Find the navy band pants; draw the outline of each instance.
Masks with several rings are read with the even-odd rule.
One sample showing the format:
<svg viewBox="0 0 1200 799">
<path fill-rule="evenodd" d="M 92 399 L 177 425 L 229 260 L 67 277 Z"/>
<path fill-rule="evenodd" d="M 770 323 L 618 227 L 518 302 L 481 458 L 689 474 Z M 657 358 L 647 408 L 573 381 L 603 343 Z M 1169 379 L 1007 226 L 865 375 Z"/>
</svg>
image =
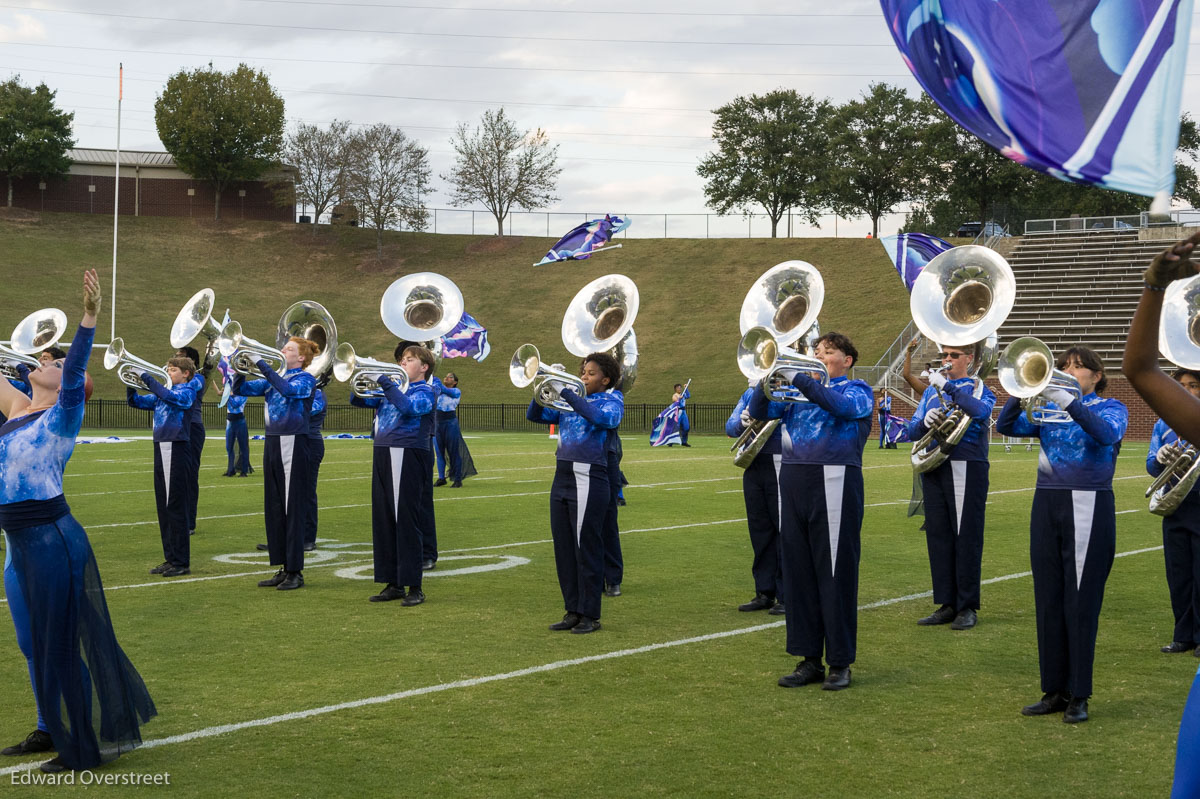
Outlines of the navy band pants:
<svg viewBox="0 0 1200 799">
<path fill-rule="evenodd" d="M 189 525 L 187 515 L 190 496 L 189 483 L 191 475 L 190 441 L 169 442 L 154 442 L 154 484 L 158 521 L 165 561 L 177 567 L 188 567 L 190 563 Z"/>
<path fill-rule="evenodd" d="M 311 501 L 309 442 L 307 435 L 267 435 L 263 461 L 264 483 L 264 502 L 267 542 L 271 565 L 281 565 L 289 572 L 301 572 L 304 564 L 303 550 L 305 531 L 309 516 L 308 506 Z"/>
<path fill-rule="evenodd" d="M 779 484 L 782 456 L 778 454 L 760 453 L 743 473 L 743 490 L 750 540 L 753 552 L 752 572 L 756 593 L 774 597 L 782 596 L 782 571 L 780 527 L 781 502 Z"/>
<path fill-rule="evenodd" d="M 989 463 L 985 461 L 957 461 L 947 460 L 935 469 L 921 474 L 927 545 L 932 581 L 934 602 L 939 605 L 947 605 L 958 611 L 966 609 L 978 610 L 980 606 L 980 587 L 986 505 L 989 482 Z"/>
<path fill-rule="evenodd" d="M 604 552 L 601 532 L 611 489 L 606 467 L 602 465 L 558 460 L 550 497 L 550 522 L 554 546 L 556 569 L 566 611 L 596 619 L 600 618 Z"/>
<path fill-rule="evenodd" d="M 1173 641 L 1196 643 L 1200 642 L 1200 495 L 1193 491 L 1183 501 L 1174 514 L 1163 518 L 1162 525 L 1164 555 L 1168 588 L 1175 622 Z"/>
<path fill-rule="evenodd" d="M 372 494 L 372 521 L 375 582 L 400 586 L 419 587 L 422 583 L 422 503 L 424 484 L 432 474 L 432 455 L 428 449 L 376 446 L 373 451 Z"/>
</svg>

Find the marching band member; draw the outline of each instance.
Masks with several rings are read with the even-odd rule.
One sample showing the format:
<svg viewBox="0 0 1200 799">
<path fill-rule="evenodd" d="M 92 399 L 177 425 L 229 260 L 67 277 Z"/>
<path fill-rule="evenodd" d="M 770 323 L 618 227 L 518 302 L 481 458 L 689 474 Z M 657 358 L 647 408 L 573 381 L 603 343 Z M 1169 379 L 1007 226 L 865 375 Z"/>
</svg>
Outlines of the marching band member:
<svg viewBox="0 0 1200 799">
<path fill-rule="evenodd" d="M 602 544 L 604 552 L 603 580 L 605 597 L 618 597 L 622 595 L 621 586 L 623 579 L 623 555 L 620 542 L 619 521 L 619 508 L 621 501 L 623 476 L 620 467 L 623 452 L 622 445 L 617 429 L 613 428 L 609 432 L 606 448 L 606 467 L 610 484 L 609 501 L 602 528 Z M 624 395 L 620 389 L 613 389 L 612 394 L 624 404 Z"/>
<path fill-rule="evenodd" d="M 783 612 L 784 604 L 779 600 L 782 595 L 782 569 L 779 528 L 780 520 L 779 476 L 782 463 L 782 424 L 771 434 L 752 462 L 743 472 L 742 486 L 753 557 L 751 569 L 756 591 L 754 598 L 738 606 L 738 611 L 751 612 L 765 609 L 777 616 Z M 725 425 L 726 435 L 737 439 L 754 421 L 748 408 L 758 382 L 752 379 L 751 386 L 740 397 Z"/>
<path fill-rule="evenodd" d="M 430 448 L 434 394 L 428 382 L 435 367 L 434 355 L 422 345 L 409 344 L 400 351 L 397 359 L 409 381 L 407 390 L 403 392 L 388 376 L 380 374 L 376 379 L 385 396 L 365 399 L 352 395 L 351 404 L 375 408 L 372 487 L 372 521 L 375 582 L 384 584 L 384 589 L 369 598 L 373 602 L 399 601 L 406 607 L 422 604 L 426 597 L 422 590 L 424 498 L 432 481 L 433 459 Z"/>
<path fill-rule="evenodd" d="M 919 625 L 937 625 L 949 623 L 953 630 L 966 630 L 975 627 L 980 603 L 980 582 L 986 505 L 989 481 L 988 428 L 996 397 L 986 386 L 977 400 L 973 394 L 977 382 L 967 374 L 975 356 L 971 348 L 946 346 L 940 354 L 945 372 L 935 371 L 929 374 L 930 387 L 926 389 L 908 427 L 910 440 L 918 441 L 932 428 L 941 425 L 949 411 L 942 405 L 942 393 L 972 419 L 964 436 L 939 466 L 920 474 L 926 521 L 925 528 L 935 604 L 940 606 L 932 614 L 918 620 Z M 929 450 L 938 448 L 938 442 L 933 441 Z"/>
<path fill-rule="evenodd" d="M 190 535 L 195 533 L 199 488 L 199 471 L 206 433 L 203 417 L 203 398 L 209 386 L 209 374 L 214 365 L 211 361 L 211 351 L 206 353 L 206 360 L 202 362 L 196 349 L 190 346 L 185 346 L 176 351 L 176 357 L 189 357 L 198 370 L 188 382 L 188 386 L 194 391 L 195 399 L 192 407 L 189 412 L 189 436 L 190 440 L 187 511 L 188 530 Z"/>
<path fill-rule="evenodd" d="M 131 386 L 126 386 L 128 406 L 153 411 L 154 483 L 157 512 L 164 557 L 164 563 L 151 569 L 150 573 L 170 577 L 190 574 L 190 549 L 188 519 L 189 485 L 192 472 L 190 453 L 190 410 L 195 402 L 195 394 L 191 386 L 195 371 L 194 361 L 186 357 L 175 357 L 168 360 L 167 373 L 172 386 L 165 387 L 146 371 L 140 376 L 150 395 L 141 395 Z"/>
<path fill-rule="evenodd" d="M 310 467 L 309 474 L 309 498 L 307 510 L 308 518 L 305 528 L 304 552 L 314 551 L 318 526 L 318 502 L 317 489 L 319 472 L 325 453 L 323 426 L 327 410 L 325 396 L 320 387 L 315 387 L 308 431 Z"/>
<path fill-rule="evenodd" d="M 862 380 L 849 380 L 846 375 L 858 357 L 857 350 L 847 336 L 831 331 L 817 340 L 816 355 L 828 371 L 828 386 L 799 371 L 791 382 L 810 402 L 768 402 L 760 382 L 747 406 L 753 419 L 782 418 L 782 463 L 779 475 L 781 500 L 780 534 L 788 653 L 804 658 L 793 672 L 778 679 L 781 687 L 797 687 L 823 680 L 824 690 L 841 690 L 849 686 L 856 649 L 858 575 L 863 508 L 862 455 L 871 425 L 874 401 L 872 389 Z M 830 669 L 827 677 L 821 661 L 823 652 Z"/>
<path fill-rule="evenodd" d="M 456 410 L 461 400 L 462 393 L 455 373 L 451 372 L 441 381 L 437 400 L 435 438 L 435 449 L 438 477 L 435 486 L 443 486 L 447 485 L 446 468 L 448 462 L 452 488 L 462 487 L 463 471 L 463 462 L 461 448 L 461 437 Z"/>
<path fill-rule="evenodd" d="M 228 466 L 224 476 L 229 477 L 236 475 L 244 477 L 253 470 L 249 464 L 248 441 L 248 428 L 245 416 L 245 408 L 248 398 L 231 395 L 226 402 L 227 421 L 226 426 L 226 450 L 228 458 Z M 235 448 L 239 454 L 235 457 Z"/>
<path fill-rule="evenodd" d="M 1112 481 L 1117 454 L 1128 423 L 1128 411 L 1120 401 L 1100 397 L 1107 384 L 1102 361 L 1096 353 L 1084 346 L 1069 347 L 1058 359 L 1057 367 L 1079 381 L 1080 399 L 1059 388 L 1049 387 L 1042 394 L 1052 405 L 1069 413 L 1070 422 L 1037 424 L 1027 420 L 1017 397 L 1008 399 L 995 426 L 1002 435 L 1040 438 L 1041 452 L 1030 523 L 1030 558 L 1033 573 L 1042 700 L 1021 709 L 1024 715 L 1044 715 L 1063 711 L 1063 722 L 1076 723 L 1087 720 L 1097 630 L 1105 584 L 1115 556 L 1115 511 Z"/>
<path fill-rule="evenodd" d="M 1163 547 L 1167 581 L 1175 625 L 1172 641 L 1160 648 L 1163 653 L 1193 652 L 1200 657 L 1200 585 L 1195 578 L 1200 572 L 1200 507 L 1200 482 L 1192 487 L 1177 509 L 1162 520 Z M 1181 454 L 1186 443 L 1160 418 L 1154 425 L 1146 463 L 1148 473 L 1156 478 Z M 1200 371 L 1179 368 L 1172 376 L 1194 396 L 1200 397 Z"/>
<path fill-rule="evenodd" d="M 0 409 L 10 420 L 0 427 L 0 468 L 7 478 L 0 482 L 0 525 L 6 532 L 13 569 L 27 606 L 37 706 L 47 709 L 44 720 L 58 756 L 40 766 L 45 773 L 94 768 L 141 744 L 140 727 L 157 713 L 143 681 L 118 644 L 111 623 L 94 554 L 85 532 L 72 515 L 62 491 L 62 476 L 83 421 L 87 376 L 85 372 L 100 306 L 100 289 L 95 270 L 84 274 L 84 315 L 65 360 L 51 360 L 30 373 L 32 399 L 0 380 Z"/>
<path fill-rule="evenodd" d="M 526 418 L 535 423 L 559 425 L 556 473 L 551 487 L 550 520 L 558 579 L 566 613 L 561 621 L 550 625 L 551 630 L 585 634 L 600 630 L 604 551 L 602 529 L 609 504 L 611 485 L 607 471 L 609 431 L 617 429 L 623 416 L 623 397 L 608 389 L 620 382 L 620 367 L 614 357 L 607 353 L 592 353 L 583 360 L 579 372 L 587 394 L 582 398 L 569 388 L 562 390 L 560 396 L 574 410 L 564 411 L 544 407 L 531 400 Z"/>
<path fill-rule="evenodd" d="M 261 359 L 255 364 L 265 379 L 247 380 L 244 374 L 234 373 L 231 393 L 241 396 L 265 396 L 264 513 L 270 564 L 281 566 L 275 576 L 258 582 L 259 587 L 273 587 L 279 590 L 294 590 L 303 586 L 304 542 L 311 498 L 309 433 L 315 378 L 304 370 L 318 351 L 316 344 L 306 339 L 292 336 L 282 349 L 285 370 L 282 376 Z"/>
</svg>

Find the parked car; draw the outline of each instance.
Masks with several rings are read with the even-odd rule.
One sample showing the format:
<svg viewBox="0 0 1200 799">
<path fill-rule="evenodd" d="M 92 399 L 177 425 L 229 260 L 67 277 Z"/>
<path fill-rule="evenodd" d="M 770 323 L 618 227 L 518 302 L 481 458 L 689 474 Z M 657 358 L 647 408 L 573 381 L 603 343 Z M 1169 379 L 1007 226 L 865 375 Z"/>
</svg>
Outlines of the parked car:
<svg viewBox="0 0 1200 799">
<path fill-rule="evenodd" d="M 962 238 L 977 238 L 982 230 L 985 234 L 986 238 L 998 237 L 1003 238 L 1011 237 L 1006 228 L 999 223 L 994 221 L 990 221 L 983 223 L 977 221 L 975 222 L 966 222 L 959 226 L 954 236 Z"/>
</svg>

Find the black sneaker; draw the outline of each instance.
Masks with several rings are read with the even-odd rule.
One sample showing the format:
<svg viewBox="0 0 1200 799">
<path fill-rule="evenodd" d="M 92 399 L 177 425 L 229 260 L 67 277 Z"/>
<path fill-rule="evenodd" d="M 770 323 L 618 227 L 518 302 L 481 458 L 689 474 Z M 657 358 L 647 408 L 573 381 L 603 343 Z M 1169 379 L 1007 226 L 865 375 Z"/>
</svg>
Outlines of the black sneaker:
<svg viewBox="0 0 1200 799">
<path fill-rule="evenodd" d="M 825 670 L 818 660 L 805 660 L 798 663 L 795 671 L 779 678 L 778 685 L 785 688 L 798 687 L 823 681 L 825 677 Z"/>
<path fill-rule="evenodd" d="M 160 573 L 164 577 L 175 577 L 184 576 L 190 574 L 190 569 L 185 566 L 172 566 Z"/>
<path fill-rule="evenodd" d="M 414 588 L 410 587 L 409 591 L 401 602 L 401 606 L 408 607 L 415 606 L 423 603 L 426 598 L 423 592 L 420 588 Z"/>
<path fill-rule="evenodd" d="M 282 591 L 299 589 L 305 584 L 301 572 L 288 572 L 283 580 L 276 586 L 276 590 Z"/>
<path fill-rule="evenodd" d="M 775 597 L 760 593 L 749 601 L 738 606 L 738 610 L 742 612 L 751 612 L 770 609 L 776 604 Z"/>
<path fill-rule="evenodd" d="M 389 584 L 377 594 L 370 597 L 368 601 L 375 602 L 386 602 L 405 598 L 406 594 L 403 588 L 399 587 L 394 584 Z"/>
<path fill-rule="evenodd" d="M 1029 716 L 1035 716 L 1046 715 L 1065 711 L 1069 704 L 1068 698 L 1059 692 L 1046 693 L 1039 702 L 1023 707 L 1021 710 L 1022 715 Z"/>
<path fill-rule="evenodd" d="M 840 668 L 831 666 L 828 675 L 822 685 L 822 689 L 828 691 L 835 691 L 842 690 L 849 687 L 851 680 L 851 673 L 849 667 L 842 667 Z"/>
<path fill-rule="evenodd" d="M 594 632 L 602 628 L 599 620 L 584 616 L 580 616 L 580 622 L 570 629 L 572 634 L 586 634 Z"/>
<path fill-rule="evenodd" d="M 287 578 L 287 572 L 281 568 L 277 573 L 270 578 L 262 580 L 258 582 L 258 587 L 276 587 L 282 583 Z"/>
<path fill-rule="evenodd" d="M 572 629 L 580 623 L 582 619 L 581 615 L 571 612 L 566 613 L 561 621 L 550 625 L 549 629 L 553 631 L 563 631 Z"/>
<path fill-rule="evenodd" d="M 149 570 L 149 574 L 162 574 L 166 570 L 172 567 L 172 563 L 165 561 L 163 563 Z"/>
<path fill-rule="evenodd" d="M 0 754 L 8 756 L 16 756 L 50 751 L 54 751 L 55 747 L 49 733 L 40 729 L 35 729 L 21 742 L 0 750 Z"/>
</svg>

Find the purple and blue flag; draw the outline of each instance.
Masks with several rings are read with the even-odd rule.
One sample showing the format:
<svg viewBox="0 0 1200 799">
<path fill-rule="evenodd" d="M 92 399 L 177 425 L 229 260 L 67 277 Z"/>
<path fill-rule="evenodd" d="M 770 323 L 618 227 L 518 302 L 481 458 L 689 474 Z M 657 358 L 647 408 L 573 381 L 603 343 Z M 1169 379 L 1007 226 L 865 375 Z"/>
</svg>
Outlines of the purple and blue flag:
<svg viewBox="0 0 1200 799">
<path fill-rule="evenodd" d="M 913 284 L 923 268 L 935 257 L 943 252 L 953 248 L 951 244 L 939 238 L 924 233 L 908 233 L 884 237 L 880 240 L 900 275 L 908 291 L 912 290 Z"/>
<path fill-rule="evenodd" d="M 490 352 L 490 346 L 487 336 L 487 329 L 483 326 L 469 314 L 464 312 L 457 326 L 442 338 L 442 358 L 472 357 L 477 361 L 482 362 Z"/>
<path fill-rule="evenodd" d="M 603 219 L 594 219 L 577 226 L 561 238 L 535 266 L 567 260 L 581 260 L 602 249 L 618 248 L 622 245 L 605 246 L 613 236 L 629 227 L 631 220 L 606 214 Z"/>
<path fill-rule="evenodd" d="M 681 417 L 684 411 L 683 400 L 677 400 L 668 405 L 656 418 L 653 424 L 650 439 L 651 446 L 655 447 L 672 444 L 682 444 L 681 429 Z"/>
<path fill-rule="evenodd" d="M 880 0 L 886 22 L 905 61 L 923 88 L 958 124 L 1016 162 L 1066 181 L 1091 184 L 1156 198 L 1152 210 L 1166 210 L 1174 188 L 1182 88 L 1192 16 L 1192 0 L 988 0 Z"/>
</svg>

